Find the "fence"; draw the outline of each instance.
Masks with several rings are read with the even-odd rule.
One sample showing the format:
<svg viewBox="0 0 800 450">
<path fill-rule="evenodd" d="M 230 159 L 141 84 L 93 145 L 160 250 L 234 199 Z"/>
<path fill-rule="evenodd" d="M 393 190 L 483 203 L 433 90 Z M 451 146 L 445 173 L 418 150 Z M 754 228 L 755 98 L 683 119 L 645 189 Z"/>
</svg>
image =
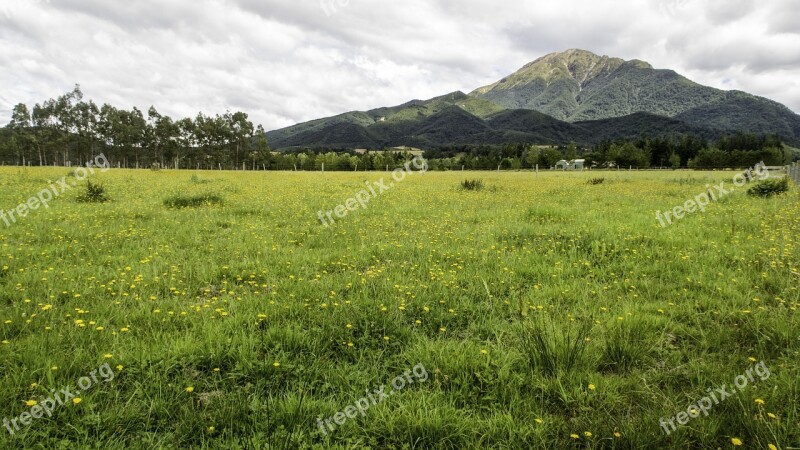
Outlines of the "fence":
<svg viewBox="0 0 800 450">
<path fill-rule="evenodd" d="M 787 175 L 789 178 L 793 180 L 796 184 L 800 185 L 800 163 L 796 162 L 791 165 L 786 167 Z"/>
</svg>

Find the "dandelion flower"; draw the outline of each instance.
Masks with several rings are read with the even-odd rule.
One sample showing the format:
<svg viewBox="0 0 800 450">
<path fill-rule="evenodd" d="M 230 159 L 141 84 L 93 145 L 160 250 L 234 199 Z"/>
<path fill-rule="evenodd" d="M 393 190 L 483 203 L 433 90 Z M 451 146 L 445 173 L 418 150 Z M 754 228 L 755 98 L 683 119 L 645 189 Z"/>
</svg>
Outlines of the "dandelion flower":
<svg viewBox="0 0 800 450">
<path fill-rule="evenodd" d="M 592 437 L 592 433 L 588 431 L 586 431 L 585 430 L 584 435 L 588 438 Z"/>
<path fill-rule="evenodd" d="M 580 438 L 579 435 L 572 433 L 574 434 L 570 434 L 570 436 L 572 439 L 576 439 L 576 440 Z"/>
<path fill-rule="evenodd" d="M 764 405 L 765 403 L 766 402 L 762 399 L 755 399 L 755 403 L 759 405 Z"/>
<path fill-rule="evenodd" d="M 186 387 L 185 390 L 188 393 L 192 393 L 194 391 L 194 387 L 192 386 L 188 386 L 190 387 Z"/>
<path fill-rule="evenodd" d="M 732 437 L 731 442 L 734 446 L 741 446 L 743 445 L 743 441 L 741 439 L 737 438 L 733 438 Z"/>
<path fill-rule="evenodd" d="M 276 361 L 276 362 L 273 363 L 273 366 L 277 368 L 280 367 L 280 363 Z"/>
<path fill-rule="evenodd" d="M 105 359 L 109 359 L 113 358 L 113 355 L 109 353 L 110 354 L 105 354 L 104 357 Z"/>
<path fill-rule="evenodd" d="M 32 407 L 37 405 L 38 402 L 34 400 L 29 400 L 24 402 L 27 407 Z"/>
<path fill-rule="evenodd" d="M 595 390 L 596 388 L 597 387 L 593 384 L 589 384 L 588 387 L 589 390 Z"/>
<path fill-rule="evenodd" d="M 72 399 L 72 403 L 76 405 L 82 402 L 82 399 L 78 397 Z"/>
</svg>

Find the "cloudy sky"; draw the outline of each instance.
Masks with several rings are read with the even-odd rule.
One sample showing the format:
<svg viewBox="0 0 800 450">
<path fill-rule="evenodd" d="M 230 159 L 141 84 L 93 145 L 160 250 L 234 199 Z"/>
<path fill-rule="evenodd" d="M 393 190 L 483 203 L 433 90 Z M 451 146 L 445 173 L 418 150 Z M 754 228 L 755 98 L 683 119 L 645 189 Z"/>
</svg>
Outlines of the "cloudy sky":
<svg viewBox="0 0 800 450">
<path fill-rule="evenodd" d="M 796 0 L 638 0 L 622 2 L 609 0 L 506 0 L 408 0 L 396 1 L 336 0 L 0 0 L 0 123 L 7 123 L 14 103 L 33 104 L 64 93 L 79 83 L 87 98 L 121 107 L 155 108 L 176 118 L 195 115 L 199 111 L 210 114 L 241 110 L 269 130 L 346 111 L 393 105 L 459 90 L 466 91 L 494 82 L 544 54 L 578 47 L 609 56 L 646 60 L 658 68 L 671 68 L 700 83 L 724 89 L 739 89 L 776 100 L 800 113 L 800 3 Z"/>
</svg>

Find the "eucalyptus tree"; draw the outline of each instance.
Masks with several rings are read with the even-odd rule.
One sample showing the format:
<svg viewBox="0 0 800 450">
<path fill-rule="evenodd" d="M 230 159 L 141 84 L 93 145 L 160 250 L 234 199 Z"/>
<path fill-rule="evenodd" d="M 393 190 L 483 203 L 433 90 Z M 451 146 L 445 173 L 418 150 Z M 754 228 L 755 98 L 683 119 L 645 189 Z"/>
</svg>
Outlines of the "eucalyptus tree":
<svg viewBox="0 0 800 450">
<path fill-rule="evenodd" d="M 20 103 L 15 106 L 12 111 L 12 119 L 8 126 L 10 133 L 10 145 L 13 149 L 16 156 L 17 160 L 22 162 L 22 166 L 26 164 L 26 161 L 30 161 L 30 155 L 33 145 L 33 136 L 31 130 L 32 121 L 30 112 L 25 104 Z"/>
</svg>

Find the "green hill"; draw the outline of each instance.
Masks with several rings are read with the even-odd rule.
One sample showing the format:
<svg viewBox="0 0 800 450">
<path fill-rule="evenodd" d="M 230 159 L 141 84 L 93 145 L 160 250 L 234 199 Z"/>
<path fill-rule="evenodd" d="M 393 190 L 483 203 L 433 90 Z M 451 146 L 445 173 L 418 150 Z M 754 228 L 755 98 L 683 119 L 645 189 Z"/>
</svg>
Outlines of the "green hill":
<svg viewBox="0 0 800 450">
<path fill-rule="evenodd" d="M 489 144 L 515 142 L 557 144 L 570 142 L 591 143 L 610 138 L 636 138 L 643 135 L 663 137 L 689 133 L 710 138 L 729 132 L 744 132 L 777 134 L 790 144 L 800 144 L 800 116 L 779 103 L 739 91 L 724 91 L 700 85 L 670 70 L 656 70 L 647 62 L 599 56 L 585 50 L 570 50 L 544 56 L 497 82 L 467 94 L 455 92 L 427 100 L 414 100 L 398 106 L 351 112 L 300 124 L 267 133 L 274 148 L 314 147 L 335 149 L 358 148 L 381 148 L 402 145 L 429 147 L 453 144 Z"/>
</svg>

